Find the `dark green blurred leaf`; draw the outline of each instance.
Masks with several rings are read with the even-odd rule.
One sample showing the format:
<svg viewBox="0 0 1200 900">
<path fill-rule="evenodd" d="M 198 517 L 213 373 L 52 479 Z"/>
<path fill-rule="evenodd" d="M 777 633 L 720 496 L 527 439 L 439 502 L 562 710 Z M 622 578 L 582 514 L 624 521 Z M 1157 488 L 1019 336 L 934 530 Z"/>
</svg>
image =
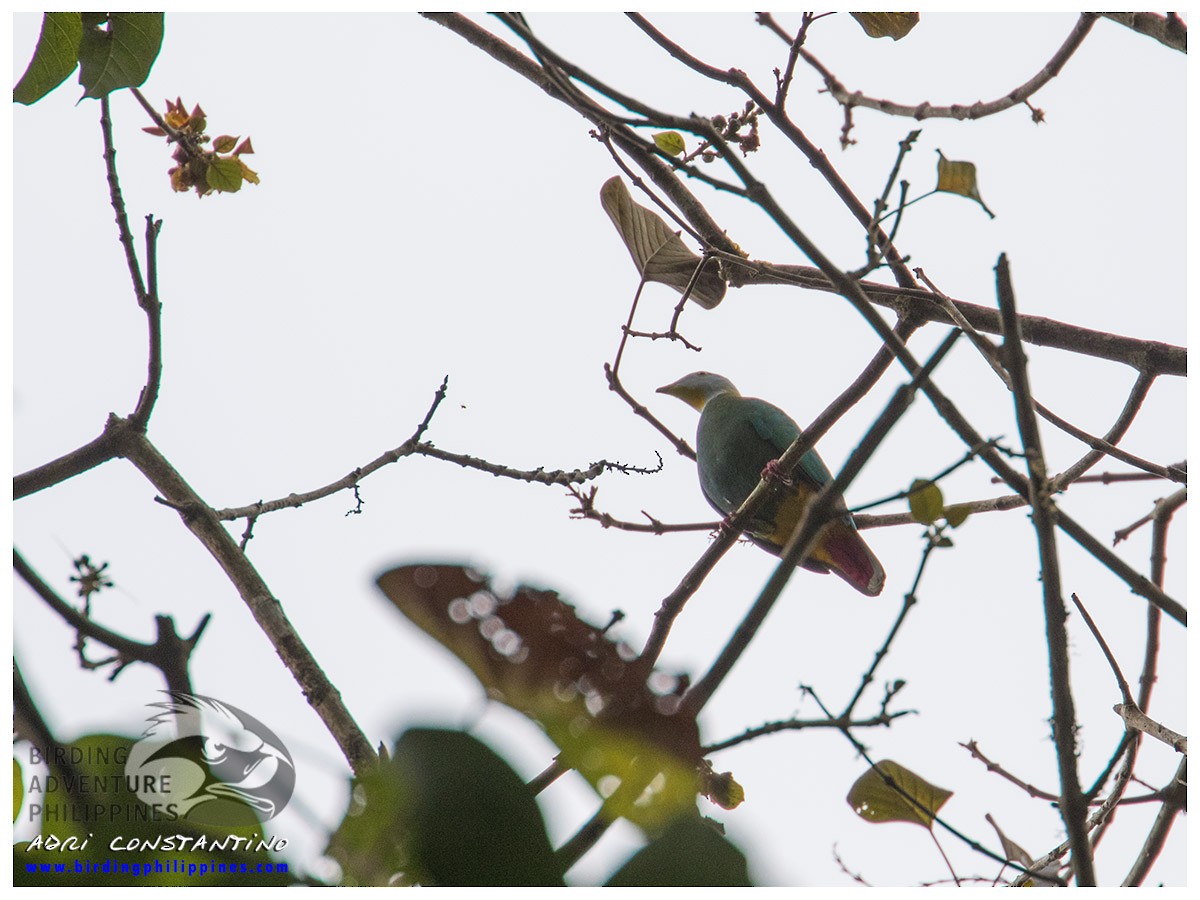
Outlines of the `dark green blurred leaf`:
<svg viewBox="0 0 1200 900">
<path fill-rule="evenodd" d="M 113 13 L 108 15 L 107 28 L 91 26 L 85 28 L 79 45 L 80 83 L 85 89 L 84 97 L 99 98 L 117 89 L 141 85 L 147 78 L 161 47 L 164 28 L 162 13 Z"/>
<path fill-rule="evenodd" d="M 609 879 L 607 886 L 626 887 L 752 887 L 744 855 L 710 825 L 697 816 L 684 816 L 672 823 L 665 831 L 636 854 Z"/>
<path fill-rule="evenodd" d="M 934 785 L 894 761 L 884 760 L 863 774 L 853 785 L 846 800 L 858 815 L 870 822 L 910 822 L 930 829 L 933 821 L 931 814 L 936 814 L 953 793 Z"/>
<path fill-rule="evenodd" d="M 905 36 L 919 23 L 920 14 L 915 12 L 853 12 L 849 13 L 859 24 L 867 35 L 873 38 L 889 37 L 896 41 Z"/>
<path fill-rule="evenodd" d="M 944 516 L 948 524 L 954 528 L 958 528 L 966 521 L 970 514 L 970 510 L 968 506 L 964 504 L 946 506 L 944 510 Z"/>
<path fill-rule="evenodd" d="M 356 782 L 350 811 L 332 838 L 327 852 L 342 864 L 345 884 L 378 885 L 397 883 L 450 886 L 563 886 L 562 873 L 545 832 L 544 823 L 531 791 L 502 759 L 478 740 L 462 732 L 433 729 L 410 729 L 401 737 L 390 760 Z"/>
<path fill-rule="evenodd" d="M 14 757 L 13 762 L 13 822 L 15 823 L 19 815 L 24 799 L 24 787 L 21 767 L 18 760 Z"/>
<path fill-rule="evenodd" d="M 14 101 L 27 105 L 36 102 L 64 81 L 77 66 L 79 49 L 83 31 L 81 16 L 78 12 L 44 13 L 41 32 L 32 58 L 24 74 L 14 89 Z"/>
</svg>

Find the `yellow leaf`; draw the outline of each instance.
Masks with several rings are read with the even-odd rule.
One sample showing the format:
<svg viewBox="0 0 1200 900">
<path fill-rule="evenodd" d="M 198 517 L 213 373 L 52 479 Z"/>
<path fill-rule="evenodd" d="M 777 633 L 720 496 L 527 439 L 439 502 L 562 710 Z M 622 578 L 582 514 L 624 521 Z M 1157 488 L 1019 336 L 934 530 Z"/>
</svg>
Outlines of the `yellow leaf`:
<svg viewBox="0 0 1200 900">
<path fill-rule="evenodd" d="M 248 167 L 246 163 L 239 157 L 234 157 L 241 167 L 242 175 L 245 181 L 252 183 L 256 185 L 260 183 L 260 179 L 257 173 Z"/>
<path fill-rule="evenodd" d="M 919 13 L 913 12 L 853 12 L 849 14 L 859 23 L 867 35 L 873 38 L 891 37 L 894 41 L 906 36 L 919 21 Z"/>
<path fill-rule="evenodd" d="M 894 761 L 884 760 L 866 772 L 855 782 L 847 796 L 847 801 L 859 816 L 870 822 L 910 822 L 931 829 L 933 818 L 953 793 L 930 783 Z"/>
<path fill-rule="evenodd" d="M 938 149 L 938 181 L 936 190 L 958 194 L 975 200 L 992 219 L 996 217 L 986 205 L 979 194 L 975 164 L 970 162 L 948 160 Z"/>
<path fill-rule="evenodd" d="M 931 525 L 944 515 L 942 492 L 936 484 L 923 479 L 915 479 L 910 487 L 908 495 L 909 506 L 914 519 L 921 524 Z"/>
<path fill-rule="evenodd" d="M 654 133 L 653 138 L 655 143 L 658 148 L 669 155 L 676 156 L 683 154 L 686 149 L 685 141 L 679 133 L 674 131 Z"/>
<path fill-rule="evenodd" d="M 234 136 L 226 135 L 217 136 L 213 141 L 213 149 L 219 153 L 228 153 L 233 150 L 237 144 L 238 138 Z"/>
</svg>

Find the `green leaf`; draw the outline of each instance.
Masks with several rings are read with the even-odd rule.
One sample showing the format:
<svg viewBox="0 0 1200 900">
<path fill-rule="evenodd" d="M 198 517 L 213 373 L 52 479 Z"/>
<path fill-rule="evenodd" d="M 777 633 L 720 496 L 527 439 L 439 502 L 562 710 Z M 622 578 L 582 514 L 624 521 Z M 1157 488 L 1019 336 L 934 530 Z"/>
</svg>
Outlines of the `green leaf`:
<svg viewBox="0 0 1200 900">
<path fill-rule="evenodd" d="M 870 822 L 910 822 L 931 829 L 933 818 L 953 793 L 930 783 L 894 761 L 884 759 L 857 779 L 847 796 L 847 801 L 856 814 Z"/>
<path fill-rule="evenodd" d="M 944 512 L 942 492 L 936 484 L 923 479 L 915 479 L 909 488 L 908 497 L 909 507 L 914 519 L 921 524 L 931 525 L 943 516 Z"/>
<path fill-rule="evenodd" d="M 21 765 L 18 760 L 14 756 L 13 763 L 13 822 L 15 823 L 19 815 L 24 799 L 24 788 Z"/>
<path fill-rule="evenodd" d="M 970 515 L 970 508 L 965 504 L 954 505 L 946 506 L 944 510 L 944 517 L 949 525 L 954 528 L 960 527 Z"/>
<path fill-rule="evenodd" d="M 77 12 L 44 13 L 41 32 L 32 58 L 24 74 L 14 89 L 14 102 L 30 105 L 40 99 L 64 81 L 77 66 L 80 44 L 83 32 L 81 15 Z"/>
<path fill-rule="evenodd" d="M 646 280 L 665 284 L 683 294 L 703 258 L 688 249 L 678 234 L 655 212 L 634 202 L 628 190 L 619 176 L 614 176 L 605 182 L 600 192 L 601 202 L 632 257 L 640 276 Z M 719 304 L 725 295 L 726 284 L 713 261 L 708 261 L 696 281 L 689 298 L 709 310 Z"/>
<path fill-rule="evenodd" d="M 609 879 L 606 886 L 619 887 L 752 887 L 744 855 L 712 826 L 697 816 L 685 816 L 676 820 L 665 831 L 636 854 Z"/>
<path fill-rule="evenodd" d="M 662 151 L 670 155 L 675 156 L 682 155 L 686 149 L 685 139 L 678 132 L 672 131 L 654 133 L 653 139 L 657 147 Z"/>
<path fill-rule="evenodd" d="M 996 218 L 993 212 L 989 209 L 980 196 L 977 183 L 976 166 L 971 161 L 950 161 L 937 149 L 939 159 L 937 166 L 938 176 L 937 191 L 954 193 L 975 200 L 991 218 Z"/>
<path fill-rule="evenodd" d="M 402 734 L 389 761 L 357 780 L 350 811 L 331 839 L 327 852 L 342 864 L 346 884 L 379 885 L 399 883 L 450 886 L 563 886 L 562 871 L 547 837 L 543 821 L 531 790 L 501 758 L 477 739 L 458 731 L 416 728 Z"/>
<path fill-rule="evenodd" d="M 241 188 L 243 180 L 243 166 L 236 158 L 217 158 L 211 160 L 206 172 L 206 179 L 208 184 L 212 189 L 223 192 L 237 192 Z"/>
<path fill-rule="evenodd" d="M 913 12 L 853 12 L 849 13 L 859 24 L 867 35 L 873 38 L 889 37 L 895 40 L 899 40 L 908 34 L 919 22 L 919 13 Z"/>
<path fill-rule="evenodd" d="M 93 26 L 85 29 L 79 47 L 80 83 L 85 89 L 84 97 L 99 98 L 117 89 L 141 85 L 147 78 L 161 47 L 164 27 L 163 13 L 113 13 L 108 15 L 107 28 Z"/>
</svg>

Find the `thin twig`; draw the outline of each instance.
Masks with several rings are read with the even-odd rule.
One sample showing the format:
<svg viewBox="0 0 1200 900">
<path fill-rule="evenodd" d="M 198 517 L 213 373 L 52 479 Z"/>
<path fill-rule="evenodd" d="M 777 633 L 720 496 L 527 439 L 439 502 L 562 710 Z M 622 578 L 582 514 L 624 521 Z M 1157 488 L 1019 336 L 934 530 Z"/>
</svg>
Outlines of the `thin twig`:
<svg viewBox="0 0 1200 900">
<path fill-rule="evenodd" d="M 139 397 L 138 403 L 130 418 L 132 426 L 145 430 L 158 397 L 162 373 L 162 339 L 161 316 L 162 307 L 158 293 L 157 252 L 157 239 L 163 220 L 155 220 L 152 215 L 147 215 L 145 236 L 147 267 L 147 292 L 138 298 L 147 318 L 149 347 L 147 365 L 148 371 L 146 383 Z"/>
<path fill-rule="evenodd" d="M 1121 412 L 1104 437 L 1104 442 L 1114 448 L 1129 429 L 1141 408 L 1156 378 L 1155 373 L 1143 371 L 1139 373 L 1131 389 Z M 1097 446 L 1052 479 L 1055 490 L 1064 489 L 1067 485 L 1083 480 L 1084 474 L 1107 455 L 1107 449 Z M 1117 480 L 1132 480 L 1145 477 L 1164 477 L 1156 471 L 1143 473 L 1129 473 L 1119 476 L 1103 476 L 1099 479 L 1105 483 Z M 1179 471 L 1177 466 L 1168 466 L 1166 472 Z M 1186 481 L 1186 473 L 1182 473 L 1183 480 Z"/>
<path fill-rule="evenodd" d="M 101 112 L 100 122 L 104 146 L 104 157 L 110 193 L 110 201 L 115 213 L 119 239 L 124 251 L 137 302 L 142 305 L 147 294 L 137 257 L 116 169 L 116 154 L 113 136 L 108 96 L 106 95 L 100 100 Z"/>
<path fill-rule="evenodd" d="M 1071 599 L 1100 647 L 1113 673 L 1125 704 L 1132 704 L 1133 700 L 1128 683 L 1125 678 L 1114 655 L 1088 612 L 1076 593 L 1072 592 Z"/>
<path fill-rule="evenodd" d="M 839 729 L 840 732 L 872 769 L 876 770 L 886 785 L 899 794 L 915 809 L 921 811 L 932 822 L 936 823 L 976 852 L 996 862 L 1021 868 L 1020 864 L 1010 861 L 994 852 L 959 830 L 939 816 L 935 811 L 928 808 L 920 799 L 913 796 L 885 772 L 881 772 L 868 750 L 848 729 Z M 826 715 L 832 715 L 812 687 L 800 686 L 810 695 Z M 1035 869 L 1022 870 L 1025 876 L 1038 874 Z"/>
<path fill-rule="evenodd" d="M 1069 648 L 1066 625 L 1066 611 L 1062 597 L 1056 540 L 1055 515 L 1027 370 L 1016 306 L 1006 257 L 1002 254 L 996 267 L 997 291 L 1001 316 L 1005 329 L 1003 349 L 1007 370 L 1011 378 L 1018 426 L 1029 471 L 1029 493 L 1041 564 L 1041 577 L 1053 706 L 1053 735 L 1059 766 L 1061 797 L 1059 809 L 1068 834 L 1076 882 L 1079 886 L 1092 886 L 1096 883 L 1093 858 L 1086 827 L 1087 806 L 1078 778 L 1076 739 L 1076 718 L 1069 671 Z"/>
<path fill-rule="evenodd" d="M 443 380 L 425 417 L 412 436 L 402 444 L 329 484 L 301 493 L 292 493 L 284 497 L 267 501 L 260 500 L 244 506 L 215 510 L 216 517 L 225 521 L 243 518 L 253 518 L 282 509 L 299 508 L 305 504 L 355 487 L 365 478 L 382 468 L 411 455 L 431 457 L 493 475 L 536 484 L 569 486 L 591 480 L 608 471 L 642 474 L 649 474 L 661 470 L 661 458 L 657 468 L 648 468 L 601 460 L 583 469 L 566 470 L 518 469 L 468 455 L 444 450 L 420 439 L 427 429 L 438 406 L 446 395 L 448 378 Z"/>
<path fill-rule="evenodd" d="M 534 795 L 539 794 L 553 783 L 562 775 L 571 769 L 563 764 L 557 758 L 544 770 L 528 782 L 527 786 Z"/>
<path fill-rule="evenodd" d="M 1165 514 L 1168 518 L 1187 501 L 1187 491 L 1185 487 L 1165 498 L 1161 498 L 1155 502 L 1153 510 L 1148 514 L 1126 528 L 1118 530 L 1115 534 L 1113 542 L 1114 546 L 1118 543 L 1126 539 L 1136 530 L 1148 522 L 1159 522 Z M 1152 557 L 1152 565 L 1154 561 Z"/>
<path fill-rule="evenodd" d="M 894 720 L 917 713 L 915 710 L 900 710 L 895 712 L 882 711 L 875 715 L 857 719 L 828 718 L 812 719 L 793 719 L 771 722 L 749 729 L 733 737 L 707 745 L 702 749 L 705 754 L 715 753 L 759 737 L 786 731 L 798 730 L 889 727 Z"/>
<path fill-rule="evenodd" d="M 568 491 L 580 505 L 569 512 L 574 517 L 594 520 L 604 528 L 614 528 L 619 530 L 660 535 L 674 532 L 715 531 L 722 526 L 720 522 L 707 522 L 667 524 L 643 511 L 642 514 L 648 519 L 648 523 L 630 522 L 617 519 L 611 515 L 596 508 L 595 501 L 598 489 L 594 486 L 586 493 L 574 486 L 569 486 Z"/>
<path fill-rule="evenodd" d="M 976 741 L 972 739 L 966 743 L 959 742 L 959 746 L 969 751 L 972 757 L 984 764 L 988 772 L 994 773 L 1020 788 L 1033 798 L 1054 802 L 1058 802 L 1059 796 L 1050 792 L 1042 790 L 1022 780 L 983 754 Z"/>
<path fill-rule="evenodd" d="M 920 129 L 912 130 L 900 143 L 896 159 L 882 192 L 875 202 L 871 226 L 867 230 L 867 260 L 865 265 L 853 274 L 860 279 L 879 266 L 881 255 L 881 242 L 876 239 L 876 233 L 880 228 L 889 197 L 898 177 L 903 160 L 921 134 Z M 901 195 L 892 229 L 887 238 L 888 244 L 893 244 L 897 235 L 905 205 L 905 196 L 907 192 L 907 182 L 902 182 Z M 918 278 L 922 277 L 920 268 L 914 268 L 913 272 Z"/>
<path fill-rule="evenodd" d="M 211 614 L 205 613 L 190 636 L 184 637 L 176 632 L 173 617 L 156 615 L 157 639 L 152 643 L 139 642 L 109 629 L 80 613 L 53 590 L 25 560 L 15 548 L 13 552 L 14 567 L 20 577 L 44 602 L 81 636 L 96 640 L 117 652 L 116 666 L 110 677 L 111 681 L 129 664 L 136 661 L 152 665 L 162 672 L 169 690 L 178 690 L 191 693 L 191 684 L 188 669 L 191 654 L 210 621 Z"/>
<path fill-rule="evenodd" d="M 823 78 L 829 94 L 846 108 L 859 107 L 873 109 L 889 115 L 914 118 L 919 121 L 929 118 L 950 118 L 960 120 L 977 120 L 1025 104 L 1030 97 L 1057 76 L 1090 31 L 1096 20 L 1097 13 L 1083 13 L 1064 42 L 1042 69 L 1026 82 L 992 102 L 978 101 L 969 105 L 955 104 L 939 106 L 926 102 L 913 106 L 865 96 L 861 91 L 851 92 L 810 52 L 802 50 L 801 55 Z M 1034 119 L 1039 122 L 1039 112 L 1035 110 Z"/>
<path fill-rule="evenodd" d="M 1170 832 L 1176 817 L 1181 810 L 1186 810 L 1187 796 L 1187 761 L 1186 756 L 1180 763 L 1170 784 L 1164 791 L 1167 796 L 1151 828 L 1133 866 L 1121 885 L 1131 887 L 1140 885 L 1160 853 Z"/>
<path fill-rule="evenodd" d="M 828 160 L 823 151 L 806 136 L 775 103 L 759 90 L 744 72 L 736 68 L 723 69 L 704 63 L 665 36 L 640 14 L 626 13 L 628 17 L 657 44 L 673 57 L 695 71 L 715 81 L 738 88 L 766 114 L 770 120 L 808 159 L 863 228 L 869 229 L 873 216 Z M 761 184 L 747 177 L 747 172 L 734 157 L 725 160 L 739 176 L 756 201 L 779 225 L 783 226 L 782 213 Z M 903 287 L 915 287 L 916 283 L 894 246 L 888 242 L 882 247 L 894 276 Z M 792 238 L 793 231 L 784 226 L 784 233 Z M 822 268 L 821 264 L 809 253 L 809 257 Z"/>
<path fill-rule="evenodd" d="M 636 400 L 622 384 L 617 374 L 607 362 L 604 366 L 604 373 L 610 389 L 629 405 L 634 413 L 648 422 L 673 445 L 680 454 L 695 461 L 696 457 L 695 452 L 685 440 L 675 435 L 671 430 L 649 411 L 647 407 Z"/>
</svg>

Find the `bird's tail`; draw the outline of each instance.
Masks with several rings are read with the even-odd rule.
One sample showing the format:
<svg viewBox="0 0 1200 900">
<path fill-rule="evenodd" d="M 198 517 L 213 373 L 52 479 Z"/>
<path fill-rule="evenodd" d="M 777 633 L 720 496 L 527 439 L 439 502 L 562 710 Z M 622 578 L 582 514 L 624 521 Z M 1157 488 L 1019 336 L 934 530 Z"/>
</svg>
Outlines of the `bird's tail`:
<svg viewBox="0 0 1200 900">
<path fill-rule="evenodd" d="M 883 567 L 861 536 L 851 527 L 840 527 L 835 523 L 819 545 L 821 553 L 815 555 L 845 581 L 867 596 L 876 596 L 881 593 L 886 577 Z"/>
</svg>

